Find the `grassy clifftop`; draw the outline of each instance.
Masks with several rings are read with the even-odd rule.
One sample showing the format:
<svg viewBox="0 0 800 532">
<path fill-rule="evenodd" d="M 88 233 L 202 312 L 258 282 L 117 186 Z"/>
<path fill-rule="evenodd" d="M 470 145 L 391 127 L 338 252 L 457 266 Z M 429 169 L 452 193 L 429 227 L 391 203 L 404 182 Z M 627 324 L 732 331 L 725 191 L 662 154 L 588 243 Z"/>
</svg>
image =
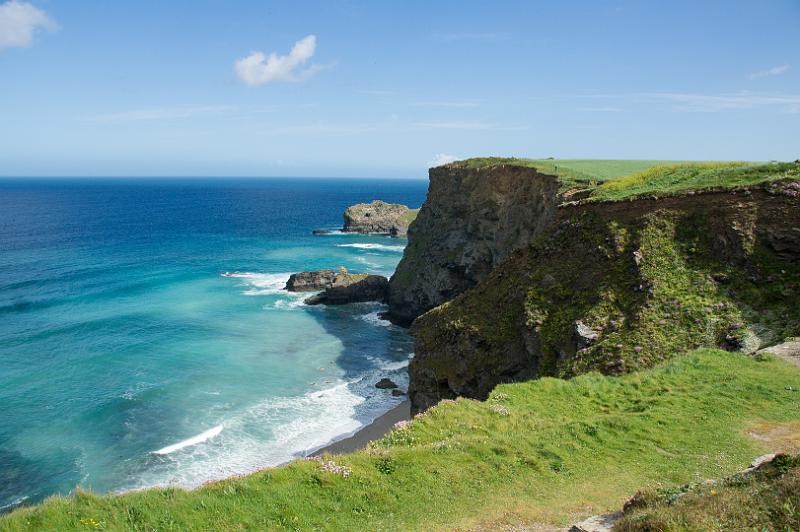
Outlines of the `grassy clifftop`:
<svg viewBox="0 0 800 532">
<path fill-rule="evenodd" d="M 542 173 L 558 177 L 561 182 L 561 190 L 568 197 L 576 192 L 583 192 L 582 196 L 588 195 L 588 201 L 611 201 L 656 195 L 660 196 L 677 194 L 683 192 L 742 187 L 781 179 L 800 180 L 800 164 L 787 162 L 779 163 L 711 162 L 643 160 L 593 160 L 541 159 L 486 157 L 469 159 L 452 163 L 451 167 L 473 169 L 504 165 L 533 168 Z"/>
<path fill-rule="evenodd" d="M 592 373 L 567 381 L 547 379 L 498 387 L 487 402 L 463 399 L 445 402 L 361 452 L 339 457 L 324 457 L 321 461 L 303 460 L 283 467 L 211 484 L 190 492 L 177 489 L 156 489 L 116 496 L 98 496 L 83 492 L 67 498 L 52 498 L 36 508 L 19 510 L 0 520 L 0 530 L 378 530 L 428 530 L 440 528 L 496 527 L 506 524 L 566 524 L 589 515 L 616 509 L 638 488 L 682 483 L 729 475 L 763 452 L 771 443 L 747 435 L 753 426 L 792 427 L 800 420 L 800 370 L 770 357 L 756 359 L 716 350 L 702 350 L 638 374 L 611 378 Z"/>
</svg>

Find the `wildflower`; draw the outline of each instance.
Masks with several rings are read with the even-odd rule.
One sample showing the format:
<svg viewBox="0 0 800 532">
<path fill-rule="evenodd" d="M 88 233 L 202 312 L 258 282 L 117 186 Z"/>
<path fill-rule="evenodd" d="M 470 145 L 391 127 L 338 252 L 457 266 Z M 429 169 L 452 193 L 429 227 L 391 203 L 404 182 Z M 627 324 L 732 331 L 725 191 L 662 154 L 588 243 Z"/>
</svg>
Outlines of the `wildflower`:
<svg viewBox="0 0 800 532">
<path fill-rule="evenodd" d="M 393 426 L 394 429 L 401 430 L 408 428 L 411 424 L 411 421 L 407 420 L 403 420 L 396 422 Z"/>
<path fill-rule="evenodd" d="M 341 466 L 332 461 L 323 461 L 321 467 L 321 471 L 330 473 L 342 476 L 344 478 L 348 478 L 352 472 L 352 469 L 346 466 Z"/>
<path fill-rule="evenodd" d="M 635 345 L 634 350 L 636 353 L 640 353 L 643 349 L 642 346 L 636 346 Z"/>
<path fill-rule="evenodd" d="M 509 415 L 509 411 L 505 406 L 497 404 L 494 404 L 490 406 L 491 410 L 496 413 L 503 416 L 507 416 Z"/>
</svg>

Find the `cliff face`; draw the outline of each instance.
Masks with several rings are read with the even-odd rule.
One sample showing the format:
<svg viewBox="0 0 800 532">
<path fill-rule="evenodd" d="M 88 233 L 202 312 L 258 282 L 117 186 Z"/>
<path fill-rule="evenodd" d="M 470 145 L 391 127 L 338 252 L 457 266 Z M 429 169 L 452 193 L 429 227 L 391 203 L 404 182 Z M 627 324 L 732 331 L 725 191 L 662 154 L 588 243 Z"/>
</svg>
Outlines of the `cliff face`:
<svg viewBox="0 0 800 532">
<path fill-rule="evenodd" d="M 514 250 L 526 245 L 549 226 L 556 212 L 558 183 L 555 177 L 541 174 L 534 169 L 511 166 L 498 166 L 482 169 L 466 169 L 444 166 L 431 169 L 428 196 L 415 221 L 409 229 L 409 244 L 390 282 L 389 294 L 390 316 L 396 322 L 408 324 L 421 314 L 447 301 L 486 278 L 493 269 Z"/>
<path fill-rule="evenodd" d="M 620 202 L 559 207 L 556 179 L 523 168 L 501 167 L 478 170 L 433 168 L 428 199 L 410 233 L 409 247 L 389 286 L 392 317 L 407 321 L 426 311 L 411 327 L 416 339 L 416 355 L 411 364 L 409 393 L 414 411 L 421 411 L 442 399 L 465 396 L 482 399 L 499 383 L 550 375 L 565 377 L 592 370 L 613 374 L 639 369 L 694 347 L 717 346 L 747 353 L 800 331 L 800 188 L 796 182 L 761 185 L 742 190 Z"/>
</svg>

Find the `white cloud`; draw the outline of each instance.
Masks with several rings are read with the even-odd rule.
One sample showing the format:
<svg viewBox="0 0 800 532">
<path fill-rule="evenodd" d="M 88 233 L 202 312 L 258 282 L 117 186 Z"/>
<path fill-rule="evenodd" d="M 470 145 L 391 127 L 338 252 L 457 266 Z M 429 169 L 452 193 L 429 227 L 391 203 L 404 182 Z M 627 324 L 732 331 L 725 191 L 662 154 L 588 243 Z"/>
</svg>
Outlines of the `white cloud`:
<svg viewBox="0 0 800 532">
<path fill-rule="evenodd" d="M 475 108 L 479 106 L 479 103 L 475 101 L 465 100 L 454 100 L 450 101 L 425 101 L 413 102 L 411 105 L 419 107 L 431 107 L 454 108 Z"/>
<path fill-rule="evenodd" d="M 26 47 L 32 44 L 35 31 L 39 29 L 52 30 L 56 29 L 56 24 L 45 12 L 28 3 L 12 0 L 0 5 L 0 50 L 12 47 Z"/>
<path fill-rule="evenodd" d="M 769 69 L 753 73 L 750 75 L 750 79 L 755 79 L 765 77 L 775 76 L 783 74 L 787 72 L 790 68 L 790 64 L 785 64 L 779 66 L 773 67 Z"/>
<path fill-rule="evenodd" d="M 510 38 L 511 34 L 507 32 L 455 32 L 451 33 L 446 33 L 435 35 L 438 39 L 444 42 L 456 42 L 469 41 L 489 43 L 490 42 L 497 42 L 506 40 Z"/>
<path fill-rule="evenodd" d="M 391 90 L 369 89 L 365 89 L 363 90 L 359 90 L 358 93 L 367 95 L 382 96 L 393 96 L 397 93 Z"/>
<path fill-rule="evenodd" d="M 236 107 L 228 105 L 192 105 L 190 106 L 168 107 L 137 109 L 97 115 L 89 117 L 89 120 L 95 122 L 124 122 L 190 118 L 197 117 L 219 116 L 232 113 L 236 111 Z"/>
<path fill-rule="evenodd" d="M 316 47 L 316 39 L 315 35 L 309 35 L 295 43 L 288 55 L 279 56 L 274 51 L 267 56 L 262 52 L 253 52 L 249 55 L 235 61 L 234 69 L 239 79 L 247 85 L 254 86 L 276 81 L 293 82 L 305 80 L 323 68 L 321 65 L 313 65 L 302 70 L 303 65 L 314 55 Z"/>
<path fill-rule="evenodd" d="M 438 129 L 461 130 L 498 130 L 511 131 L 528 129 L 528 127 L 520 125 L 508 126 L 482 122 L 451 121 L 445 122 L 416 122 L 412 124 L 414 127 L 422 129 Z"/>
<path fill-rule="evenodd" d="M 686 93 L 648 93 L 641 96 L 672 102 L 675 110 L 694 112 L 717 112 L 729 110 L 737 110 L 778 107 L 785 112 L 789 112 L 795 106 L 800 104 L 800 95 L 773 95 L 755 94 L 747 92 L 713 95 Z"/>
<path fill-rule="evenodd" d="M 448 164 L 453 162 L 459 160 L 459 157 L 443 153 L 439 153 L 434 156 L 434 158 L 427 164 L 431 167 L 436 167 Z"/>
<path fill-rule="evenodd" d="M 594 112 L 619 112 L 623 110 L 618 107 L 608 106 L 601 106 L 597 107 L 587 107 L 577 108 L 581 111 Z"/>
</svg>

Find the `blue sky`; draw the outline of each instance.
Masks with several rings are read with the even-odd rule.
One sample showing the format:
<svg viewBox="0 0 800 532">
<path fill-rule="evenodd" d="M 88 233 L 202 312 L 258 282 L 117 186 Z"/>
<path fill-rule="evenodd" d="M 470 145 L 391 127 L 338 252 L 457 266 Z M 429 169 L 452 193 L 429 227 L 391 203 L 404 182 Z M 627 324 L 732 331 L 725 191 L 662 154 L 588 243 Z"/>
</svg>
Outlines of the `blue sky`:
<svg viewBox="0 0 800 532">
<path fill-rule="evenodd" d="M 800 157 L 800 1 L 577 1 L 547 2 L 391 1 L 335 2 L 158 1 L 0 0 L 0 175 L 175 176 L 348 176 L 423 177 L 433 162 L 479 155 L 591 158 L 786 160 Z"/>
</svg>

